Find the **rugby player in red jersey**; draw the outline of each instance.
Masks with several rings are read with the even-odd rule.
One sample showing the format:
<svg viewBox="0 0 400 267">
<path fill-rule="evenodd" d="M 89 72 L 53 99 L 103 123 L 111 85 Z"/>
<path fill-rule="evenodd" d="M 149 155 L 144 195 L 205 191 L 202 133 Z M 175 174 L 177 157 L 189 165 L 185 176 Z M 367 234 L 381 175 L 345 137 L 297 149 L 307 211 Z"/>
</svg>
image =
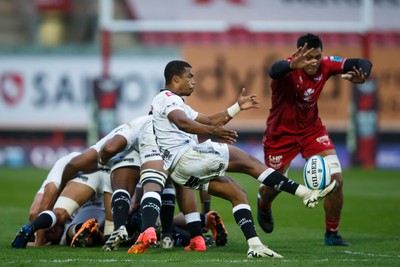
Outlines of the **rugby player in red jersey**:
<svg viewBox="0 0 400 267">
<path fill-rule="evenodd" d="M 266 165 L 277 170 L 286 176 L 291 162 L 299 152 L 306 159 L 317 154 L 323 156 L 330 166 L 332 179 L 337 181 L 337 189 L 324 199 L 325 221 L 326 230 L 325 237 L 325 245 L 336 246 L 349 246 L 350 244 L 341 237 L 338 231 L 343 203 L 343 183 L 341 166 L 336 153 L 335 148 L 324 125 L 319 116 L 317 103 L 322 90 L 328 78 L 334 75 L 342 74 L 342 78 L 354 83 L 363 83 L 370 75 L 372 64 L 369 60 L 358 58 L 343 58 L 335 56 L 322 56 L 323 45 L 320 37 L 309 33 L 298 38 L 297 43 L 297 49 L 292 56 L 274 63 L 268 73 L 271 78 L 272 104 L 266 124 L 266 129 L 263 136 L 264 158 Z M 280 192 L 261 184 L 259 189 L 258 200 L 258 221 L 262 229 L 268 233 L 273 231 L 274 223 L 271 211 L 271 203 Z"/>
</svg>

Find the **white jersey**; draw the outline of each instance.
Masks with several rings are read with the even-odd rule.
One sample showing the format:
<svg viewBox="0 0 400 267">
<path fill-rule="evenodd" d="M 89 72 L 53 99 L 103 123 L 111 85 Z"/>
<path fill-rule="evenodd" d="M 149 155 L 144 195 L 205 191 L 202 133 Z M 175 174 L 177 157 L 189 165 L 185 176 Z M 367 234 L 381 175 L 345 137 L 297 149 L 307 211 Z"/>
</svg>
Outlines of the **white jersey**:
<svg viewBox="0 0 400 267">
<path fill-rule="evenodd" d="M 100 151 L 101 147 L 110 139 L 116 135 L 120 135 L 126 139 L 127 145 L 122 152 L 118 153 L 110 159 L 107 165 L 110 166 L 112 171 L 117 168 L 128 166 L 135 166 L 140 167 L 144 162 L 155 160 L 162 160 L 159 149 L 155 141 L 155 137 L 153 132 L 152 119 L 152 115 L 145 115 L 130 121 L 117 127 L 99 141 L 92 147 L 97 151 Z"/>
<path fill-rule="evenodd" d="M 145 124 L 151 123 L 151 115 L 145 115 L 147 116 L 142 116 L 127 123 L 118 126 L 100 140 L 94 145 L 90 147 L 99 152 L 101 148 L 108 140 L 112 138 L 117 134 L 122 135 L 127 141 L 127 147 L 124 149 L 126 150 L 133 146 L 138 149 L 138 140 L 143 132 L 143 128 L 147 125 Z"/>
<path fill-rule="evenodd" d="M 67 155 L 57 160 L 48 174 L 45 180 L 40 188 L 37 193 L 39 193 L 43 194 L 45 186 L 51 182 L 55 184 L 58 189 L 61 183 L 62 175 L 65 166 L 71 159 L 80 154 L 79 152 L 72 152 Z"/>
<path fill-rule="evenodd" d="M 176 125 L 169 121 L 168 117 L 167 117 L 170 112 L 177 109 L 184 111 L 188 118 L 195 120 L 199 114 L 185 103 L 181 97 L 168 90 L 163 90 L 155 97 L 152 103 L 153 121 L 153 125 L 157 143 L 160 148 L 164 161 L 164 169 L 170 170 L 174 168 L 181 155 L 188 149 L 195 146 L 198 143 L 197 136 L 180 130 Z"/>
</svg>

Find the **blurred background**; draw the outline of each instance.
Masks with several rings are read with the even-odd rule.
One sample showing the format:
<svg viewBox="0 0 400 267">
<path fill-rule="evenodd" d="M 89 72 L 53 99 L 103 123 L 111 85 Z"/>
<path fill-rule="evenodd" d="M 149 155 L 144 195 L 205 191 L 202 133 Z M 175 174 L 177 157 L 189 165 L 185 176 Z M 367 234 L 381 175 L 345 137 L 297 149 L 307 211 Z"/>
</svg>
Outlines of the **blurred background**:
<svg viewBox="0 0 400 267">
<path fill-rule="evenodd" d="M 152 99 L 164 85 L 163 72 L 166 63 L 173 59 L 184 59 L 193 66 L 197 88 L 187 102 L 198 111 L 208 114 L 222 110 L 234 103 L 242 87 L 246 87 L 248 93 L 256 93 L 261 101 L 261 109 L 240 113 L 228 126 L 241 134 L 237 145 L 263 161 L 261 140 L 270 106 L 270 95 L 268 69 L 274 61 L 291 55 L 296 50 L 296 40 L 300 35 L 310 32 L 320 35 L 324 44 L 323 54 L 346 57 L 368 57 L 374 64 L 371 79 L 359 86 L 354 86 L 338 77 L 332 77 L 328 82 L 319 102 L 320 114 L 335 144 L 343 168 L 358 166 L 365 168 L 400 168 L 400 0 L 317 0 L 311 1 L 295 0 L 31 0 L 0 0 L 0 166 L 50 168 L 56 159 L 72 151 L 84 149 L 117 125 L 148 113 Z M 304 162 L 299 156 L 293 163 L 293 168 L 302 168 Z"/>
</svg>

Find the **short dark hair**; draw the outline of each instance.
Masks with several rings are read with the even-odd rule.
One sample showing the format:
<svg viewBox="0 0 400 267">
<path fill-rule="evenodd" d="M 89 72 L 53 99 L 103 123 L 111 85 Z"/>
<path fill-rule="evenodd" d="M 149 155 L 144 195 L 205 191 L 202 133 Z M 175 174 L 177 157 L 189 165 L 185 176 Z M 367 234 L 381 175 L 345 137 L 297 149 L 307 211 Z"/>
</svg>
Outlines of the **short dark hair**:
<svg viewBox="0 0 400 267">
<path fill-rule="evenodd" d="M 321 40 L 320 37 L 311 33 L 306 33 L 308 34 L 299 37 L 297 41 L 297 48 L 302 47 L 307 43 L 307 47 L 310 48 L 321 48 L 321 52 L 323 49 L 323 45 Z"/>
<path fill-rule="evenodd" d="M 188 63 L 184 61 L 180 60 L 173 60 L 168 63 L 165 68 L 164 73 L 165 82 L 166 84 L 170 84 L 174 75 L 181 76 L 184 72 L 186 67 L 187 68 L 192 68 L 192 66 Z"/>
</svg>

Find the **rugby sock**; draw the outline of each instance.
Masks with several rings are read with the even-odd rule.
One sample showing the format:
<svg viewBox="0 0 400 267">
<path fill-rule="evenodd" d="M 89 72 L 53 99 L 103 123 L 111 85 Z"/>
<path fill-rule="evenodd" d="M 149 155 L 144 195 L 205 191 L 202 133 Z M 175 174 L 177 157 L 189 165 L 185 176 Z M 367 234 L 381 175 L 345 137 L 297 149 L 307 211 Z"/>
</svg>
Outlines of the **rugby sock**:
<svg viewBox="0 0 400 267">
<path fill-rule="evenodd" d="M 145 230 L 150 227 L 155 227 L 156 222 L 158 217 L 160 213 L 161 199 L 160 194 L 156 192 L 147 192 L 142 196 L 141 203 L 142 224 L 142 228 L 141 233 Z"/>
<path fill-rule="evenodd" d="M 338 231 L 340 220 L 340 218 L 329 218 L 325 217 L 325 221 L 326 231 L 336 233 Z"/>
<path fill-rule="evenodd" d="M 271 168 L 268 168 L 256 179 L 260 182 L 267 186 L 275 189 L 279 191 L 284 191 L 290 193 L 294 195 L 296 191 L 299 186 L 299 184 L 291 180 L 290 179 Z"/>
<path fill-rule="evenodd" d="M 202 227 L 205 227 L 206 225 L 206 218 L 207 214 L 210 210 L 210 200 L 207 200 L 202 202 L 203 212 L 205 212 L 200 214 L 202 223 Z"/>
<path fill-rule="evenodd" d="M 202 213 L 200 213 L 201 222 L 201 226 L 204 227 L 206 227 L 206 214 Z"/>
<path fill-rule="evenodd" d="M 115 191 L 114 190 L 111 201 L 112 215 L 113 213 L 114 228 L 115 230 L 119 228 L 120 226 L 125 225 L 127 224 L 128 220 L 128 215 L 130 206 L 130 202 L 131 200 L 130 195 L 128 191 L 123 189 L 119 189 Z"/>
<path fill-rule="evenodd" d="M 200 213 L 198 212 L 194 212 L 185 215 L 185 219 L 188 230 L 188 231 L 190 234 L 190 238 L 193 238 L 200 235 L 201 237 L 203 232 L 201 225 Z"/>
<path fill-rule="evenodd" d="M 248 204 L 241 204 L 237 205 L 232 209 L 235 220 L 238 225 L 242 231 L 247 241 L 251 238 L 257 237 L 257 235 L 254 224 L 250 207 Z"/>
<path fill-rule="evenodd" d="M 53 211 L 47 210 L 42 212 L 38 215 L 38 216 L 32 223 L 30 227 L 35 232 L 36 230 L 49 228 L 53 227 L 56 223 L 57 219 L 56 220 L 56 216 Z"/>
<path fill-rule="evenodd" d="M 173 221 L 175 206 L 175 190 L 172 188 L 165 188 L 161 196 L 162 206 L 161 204 L 160 218 L 162 227 L 162 231 L 164 234 L 167 233 L 172 233 L 173 225 Z"/>
</svg>

